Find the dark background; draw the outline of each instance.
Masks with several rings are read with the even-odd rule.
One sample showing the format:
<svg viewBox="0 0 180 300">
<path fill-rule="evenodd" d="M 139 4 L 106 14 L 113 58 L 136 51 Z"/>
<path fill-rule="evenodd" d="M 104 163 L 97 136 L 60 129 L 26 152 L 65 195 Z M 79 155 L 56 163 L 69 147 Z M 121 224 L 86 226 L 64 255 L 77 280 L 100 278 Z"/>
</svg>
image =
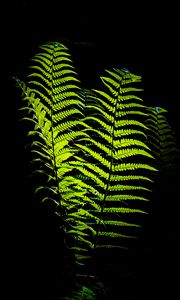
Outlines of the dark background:
<svg viewBox="0 0 180 300">
<path fill-rule="evenodd" d="M 143 3 L 135 1 L 126 3 L 122 1 L 114 1 L 106 3 L 100 2 L 96 3 L 88 1 L 87 2 L 75 1 L 44 1 L 40 0 L 22 1 L 15 0 L 7 3 L 4 17 L 1 25 L 2 33 L 2 49 L 6 58 L 6 66 L 5 70 L 9 76 L 18 76 L 22 77 L 27 70 L 31 58 L 38 49 L 39 45 L 48 41 L 55 40 L 61 41 L 72 45 L 73 49 L 73 57 L 84 85 L 93 86 L 98 80 L 99 76 L 103 74 L 104 68 L 111 67 L 125 67 L 143 76 L 143 86 L 145 90 L 145 100 L 147 104 L 153 105 L 162 106 L 168 109 L 171 120 L 172 126 L 176 127 L 179 122 L 177 106 L 178 104 L 178 80 L 179 58 L 178 60 L 179 47 L 178 38 L 179 34 L 178 30 L 179 26 L 178 9 L 173 3 L 172 5 L 164 4 L 159 6 L 154 3 Z M 4 60 L 2 55 L 2 64 L 4 64 Z"/>
<path fill-rule="evenodd" d="M 2 212 L 5 252 L 2 262 L 5 266 L 3 270 L 3 276 L 6 280 L 6 297 L 1 299 L 8 299 L 8 293 L 13 291 L 21 299 L 28 299 L 30 294 L 34 298 L 39 294 L 41 299 L 55 299 L 59 284 L 58 274 L 62 265 L 62 239 L 59 235 L 56 219 L 48 211 L 47 207 L 33 200 L 32 183 L 28 176 L 30 168 L 28 155 L 25 149 L 26 139 L 26 131 L 18 120 L 19 95 L 12 79 L 13 75 L 24 79 L 32 56 L 36 53 L 40 44 L 50 41 L 58 41 L 67 43 L 72 51 L 72 57 L 84 86 L 88 88 L 98 85 L 99 76 L 103 75 L 104 68 L 116 67 L 120 68 L 125 67 L 131 71 L 142 76 L 142 85 L 144 89 L 144 100 L 147 105 L 161 106 L 167 109 L 169 121 L 176 134 L 178 146 L 180 144 L 179 133 L 179 94 L 178 90 L 179 80 L 179 33 L 178 8 L 171 4 L 156 5 L 151 3 L 112 1 L 102 2 L 82 1 L 39 1 L 8 1 L 3 7 L 1 14 L 1 65 L 2 101 L 5 105 L 2 109 L 2 131 L 4 138 L 2 143 L 6 158 L 3 162 L 5 166 L 4 176 L 5 182 L 2 187 Z M 178 263 L 177 247 L 179 236 L 174 219 L 178 218 L 177 213 L 177 202 L 178 198 L 175 190 L 160 202 L 166 209 L 159 208 L 150 234 L 151 240 L 147 242 L 147 247 L 152 254 L 141 253 L 129 258 L 132 264 L 130 273 L 137 273 L 140 265 L 140 276 L 136 285 L 135 298 L 144 285 L 146 289 L 145 300 L 149 293 L 158 293 L 174 295 L 177 289 L 176 276 L 176 270 Z M 126 288 L 133 288 L 131 276 Z"/>
</svg>

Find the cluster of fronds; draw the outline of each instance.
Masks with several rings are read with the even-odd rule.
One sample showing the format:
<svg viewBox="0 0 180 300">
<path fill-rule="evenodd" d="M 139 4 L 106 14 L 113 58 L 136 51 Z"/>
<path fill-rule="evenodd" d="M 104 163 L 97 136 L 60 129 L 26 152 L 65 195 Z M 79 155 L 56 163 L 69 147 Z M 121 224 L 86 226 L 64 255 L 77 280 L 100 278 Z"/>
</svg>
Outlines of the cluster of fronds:
<svg viewBox="0 0 180 300">
<path fill-rule="evenodd" d="M 66 238 L 66 245 L 73 253 L 76 261 L 81 264 L 93 256 L 96 249 L 120 248 L 125 246 L 124 240 L 135 237 L 140 226 L 139 215 L 143 216 L 146 212 L 144 208 L 147 201 L 152 187 L 153 175 L 157 170 L 155 159 L 165 160 L 170 142 L 162 139 L 171 135 L 161 114 L 158 120 L 159 113 L 155 108 L 147 110 L 138 94 L 141 90 L 138 86 L 142 76 L 135 75 L 125 69 L 118 69 L 106 70 L 106 76 L 102 77 L 103 90 L 86 90 L 81 88 L 79 79 L 75 70 L 67 47 L 55 42 L 40 46 L 41 51 L 33 57 L 32 71 L 26 84 L 18 81 L 23 91 L 24 109 L 29 113 L 25 118 L 34 122 L 34 129 L 28 133 L 33 135 L 32 149 L 36 154 L 35 160 L 40 162 L 39 172 L 47 175 L 47 180 L 43 186 L 38 186 L 36 191 L 42 190 L 46 191 L 43 201 L 50 199 L 56 204 L 56 212 L 63 221 L 63 227 Z M 157 136 L 154 132 L 158 132 L 162 130 Z"/>
</svg>

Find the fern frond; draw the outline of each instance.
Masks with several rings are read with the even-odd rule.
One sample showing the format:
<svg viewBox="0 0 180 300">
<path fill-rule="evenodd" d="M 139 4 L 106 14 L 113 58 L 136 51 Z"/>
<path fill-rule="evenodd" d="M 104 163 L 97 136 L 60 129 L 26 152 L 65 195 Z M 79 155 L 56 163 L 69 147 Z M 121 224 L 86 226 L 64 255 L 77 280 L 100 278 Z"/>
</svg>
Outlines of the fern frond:
<svg viewBox="0 0 180 300">
<path fill-rule="evenodd" d="M 147 132 L 148 139 L 147 140 L 148 146 L 151 147 L 153 155 L 156 159 L 156 165 L 161 171 L 165 173 L 170 172 L 174 169 L 174 170 L 178 167 L 178 163 L 180 156 L 180 152 L 177 148 L 176 141 L 174 134 L 169 124 L 165 115 L 168 111 L 160 107 L 147 107 L 148 116 L 146 120 L 146 124 L 148 129 Z"/>
<path fill-rule="evenodd" d="M 156 169 L 151 162 L 154 158 L 150 149 L 145 142 L 147 137 L 145 132 L 147 128 L 144 121 L 147 116 L 147 112 L 142 104 L 142 99 L 132 93 L 142 90 L 137 88 L 126 85 L 140 81 L 140 76 L 133 76 L 130 72 L 128 74 L 121 70 L 116 69 L 107 73 L 111 76 L 101 78 L 108 90 L 98 90 L 86 91 L 84 96 L 86 100 L 85 113 L 86 115 L 85 120 L 90 127 L 87 131 L 90 137 L 82 137 L 76 146 L 82 150 L 82 154 L 88 162 L 82 169 L 82 173 L 90 179 L 89 185 L 95 184 L 97 192 L 95 199 L 101 205 L 101 212 L 96 211 L 96 215 L 102 220 L 102 226 L 98 221 L 97 232 L 94 238 L 94 247 L 101 248 L 101 245 L 110 245 L 109 238 L 116 239 L 114 246 L 119 246 L 117 242 L 117 238 L 124 235 L 121 224 L 127 224 L 119 218 L 121 214 L 130 214 L 134 215 L 138 213 L 142 214 L 147 213 L 137 207 L 137 203 L 148 200 L 148 193 L 152 190 L 143 184 L 146 182 L 152 182 L 152 174 Z M 107 227 L 104 228 L 108 219 L 113 223 L 112 214 L 118 215 L 118 219 L 116 225 L 120 231 L 109 232 Z M 121 180 L 129 182 L 126 186 L 121 184 Z M 130 199 L 132 204 L 130 207 L 126 207 Z M 144 181 L 142 186 L 137 183 L 140 180 Z M 103 236 L 103 240 L 99 237 Z"/>
<path fill-rule="evenodd" d="M 64 296 L 64 297 L 60 299 L 65 300 L 96 300 L 97 298 L 97 296 L 93 290 L 88 287 L 87 287 L 83 285 L 77 284 L 75 288 L 70 292 L 68 292 L 68 296 Z"/>
</svg>

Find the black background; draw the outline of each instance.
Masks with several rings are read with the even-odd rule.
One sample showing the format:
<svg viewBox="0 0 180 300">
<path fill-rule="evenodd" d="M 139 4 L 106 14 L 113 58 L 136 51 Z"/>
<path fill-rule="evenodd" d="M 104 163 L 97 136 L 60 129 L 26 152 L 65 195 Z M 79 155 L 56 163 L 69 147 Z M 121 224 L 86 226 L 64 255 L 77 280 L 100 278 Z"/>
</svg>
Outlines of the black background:
<svg viewBox="0 0 180 300">
<path fill-rule="evenodd" d="M 74 49 L 73 58 L 77 63 L 78 70 L 85 85 L 93 86 L 106 67 L 125 67 L 143 76 L 143 86 L 145 89 L 145 102 L 151 105 L 160 105 L 168 109 L 169 113 L 172 117 L 172 122 L 174 127 L 179 123 L 177 106 L 178 104 L 178 72 L 179 62 L 178 55 L 179 51 L 178 38 L 178 8 L 174 5 L 163 4 L 159 6 L 152 2 L 144 4 L 140 2 L 134 1 L 126 3 L 121 1 L 113 1 L 110 3 L 99 3 L 75 1 L 32 1 L 17 1 L 7 2 L 6 14 L 5 14 L 2 25 L 2 48 L 6 57 L 6 70 L 10 76 L 20 76 L 26 71 L 31 57 L 37 50 L 39 45 L 47 41 L 56 40 L 65 42 L 72 44 Z"/>
<path fill-rule="evenodd" d="M 50 41 L 58 41 L 67 43 L 72 48 L 72 56 L 84 86 L 93 87 L 98 84 L 99 76 L 103 75 L 104 68 L 117 67 L 126 67 L 131 71 L 142 76 L 142 83 L 144 90 L 144 100 L 147 105 L 161 106 L 167 109 L 169 121 L 176 134 L 179 145 L 179 94 L 178 90 L 179 80 L 179 54 L 178 8 L 173 5 L 164 4 L 160 5 L 150 3 L 113 1 L 102 2 L 82 1 L 39 1 L 8 1 L 1 12 L 1 48 L 2 52 L 1 61 L 2 104 L 5 104 L 5 109 L 2 105 L 2 130 L 3 136 L 1 144 L 7 158 L 3 160 L 5 167 L 4 175 L 5 183 L 2 187 L 2 201 L 4 205 L 2 209 L 5 255 L 2 262 L 5 266 L 3 276 L 7 281 L 6 295 L 13 290 L 15 294 L 19 295 L 19 299 L 28 299 L 31 294 L 35 300 L 37 293 L 42 300 L 50 293 L 47 299 L 58 299 L 53 294 L 58 281 L 58 273 L 61 268 L 62 244 L 56 221 L 52 215 L 47 213 L 47 208 L 39 203 L 34 202 L 31 190 L 31 181 L 28 177 L 29 167 L 28 154 L 24 148 L 26 143 L 25 130 L 19 123 L 17 110 L 19 103 L 18 93 L 11 78 L 17 76 L 23 79 L 27 71 L 31 58 L 37 51 L 40 44 Z M 140 265 L 146 279 L 137 285 L 139 289 L 146 287 L 145 300 L 152 291 L 164 294 L 174 295 L 177 287 L 175 273 L 178 262 L 177 249 L 178 234 L 175 221 L 172 226 L 166 224 L 163 229 L 162 220 L 168 223 L 177 218 L 177 201 L 174 190 L 171 199 L 167 197 L 165 207 L 171 208 L 165 211 L 166 215 L 162 217 L 161 207 L 157 213 L 155 225 L 158 219 L 160 225 L 150 248 L 156 249 L 154 254 L 141 259 L 139 255 L 135 256 L 135 260 L 140 260 Z M 138 269 L 138 262 L 133 262 L 134 268 Z M 168 238 L 166 234 L 166 228 L 170 228 Z M 1 299 L 9 299 L 7 295 Z M 153 227 L 153 234 L 157 231 Z M 156 291 L 154 287 L 160 287 Z"/>
</svg>

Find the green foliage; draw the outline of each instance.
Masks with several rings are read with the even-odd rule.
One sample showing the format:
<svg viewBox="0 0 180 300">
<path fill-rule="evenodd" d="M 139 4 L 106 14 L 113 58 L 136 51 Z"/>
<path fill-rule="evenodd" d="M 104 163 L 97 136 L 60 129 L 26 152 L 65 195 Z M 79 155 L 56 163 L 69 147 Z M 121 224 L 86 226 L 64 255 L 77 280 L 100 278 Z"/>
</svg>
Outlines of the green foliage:
<svg viewBox="0 0 180 300">
<path fill-rule="evenodd" d="M 158 168 L 163 176 L 175 173 L 175 172 L 179 167 L 180 152 L 177 146 L 176 141 L 175 134 L 171 128 L 166 118 L 167 110 L 160 107 L 147 107 L 148 115 L 145 123 L 148 127 L 147 136 L 147 145 L 151 148 L 153 155 L 155 158 L 157 168 Z"/>
<path fill-rule="evenodd" d="M 105 75 L 101 77 L 102 89 L 95 89 L 87 90 L 82 88 L 67 47 L 57 42 L 53 42 L 40 46 L 40 52 L 34 56 L 31 70 L 26 83 L 16 80 L 22 91 L 24 119 L 32 121 L 33 127 L 28 133 L 32 138 L 32 151 L 34 152 L 37 171 L 47 176 L 43 186 L 37 186 L 36 192 L 43 192 L 42 201 L 54 201 L 56 208 L 56 214 L 60 217 L 65 236 L 66 248 L 72 252 L 75 262 L 81 265 L 94 256 L 96 252 L 105 249 L 114 249 L 127 247 L 126 241 L 137 236 L 141 225 L 141 221 L 147 212 L 147 206 L 153 186 L 154 176 L 157 170 L 167 166 L 176 148 L 172 133 L 164 116 L 165 109 L 147 108 L 139 95 L 142 90 L 139 86 L 142 77 L 131 73 L 125 69 L 114 69 L 105 71 Z M 81 285 L 81 289 L 74 293 L 71 299 L 95 299 L 92 292 Z"/>
<path fill-rule="evenodd" d="M 86 300 L 96 300 L 97 298 L 95 293 L 89 288 L 83 285 L 79 285 L 81 284 L 75 286 L 77 287 L 72 290 L 74 291 L 69 292 L 69 295 L 62 298 L 62 300 L 81 300 L 79 299 Z"/>
</svg>

